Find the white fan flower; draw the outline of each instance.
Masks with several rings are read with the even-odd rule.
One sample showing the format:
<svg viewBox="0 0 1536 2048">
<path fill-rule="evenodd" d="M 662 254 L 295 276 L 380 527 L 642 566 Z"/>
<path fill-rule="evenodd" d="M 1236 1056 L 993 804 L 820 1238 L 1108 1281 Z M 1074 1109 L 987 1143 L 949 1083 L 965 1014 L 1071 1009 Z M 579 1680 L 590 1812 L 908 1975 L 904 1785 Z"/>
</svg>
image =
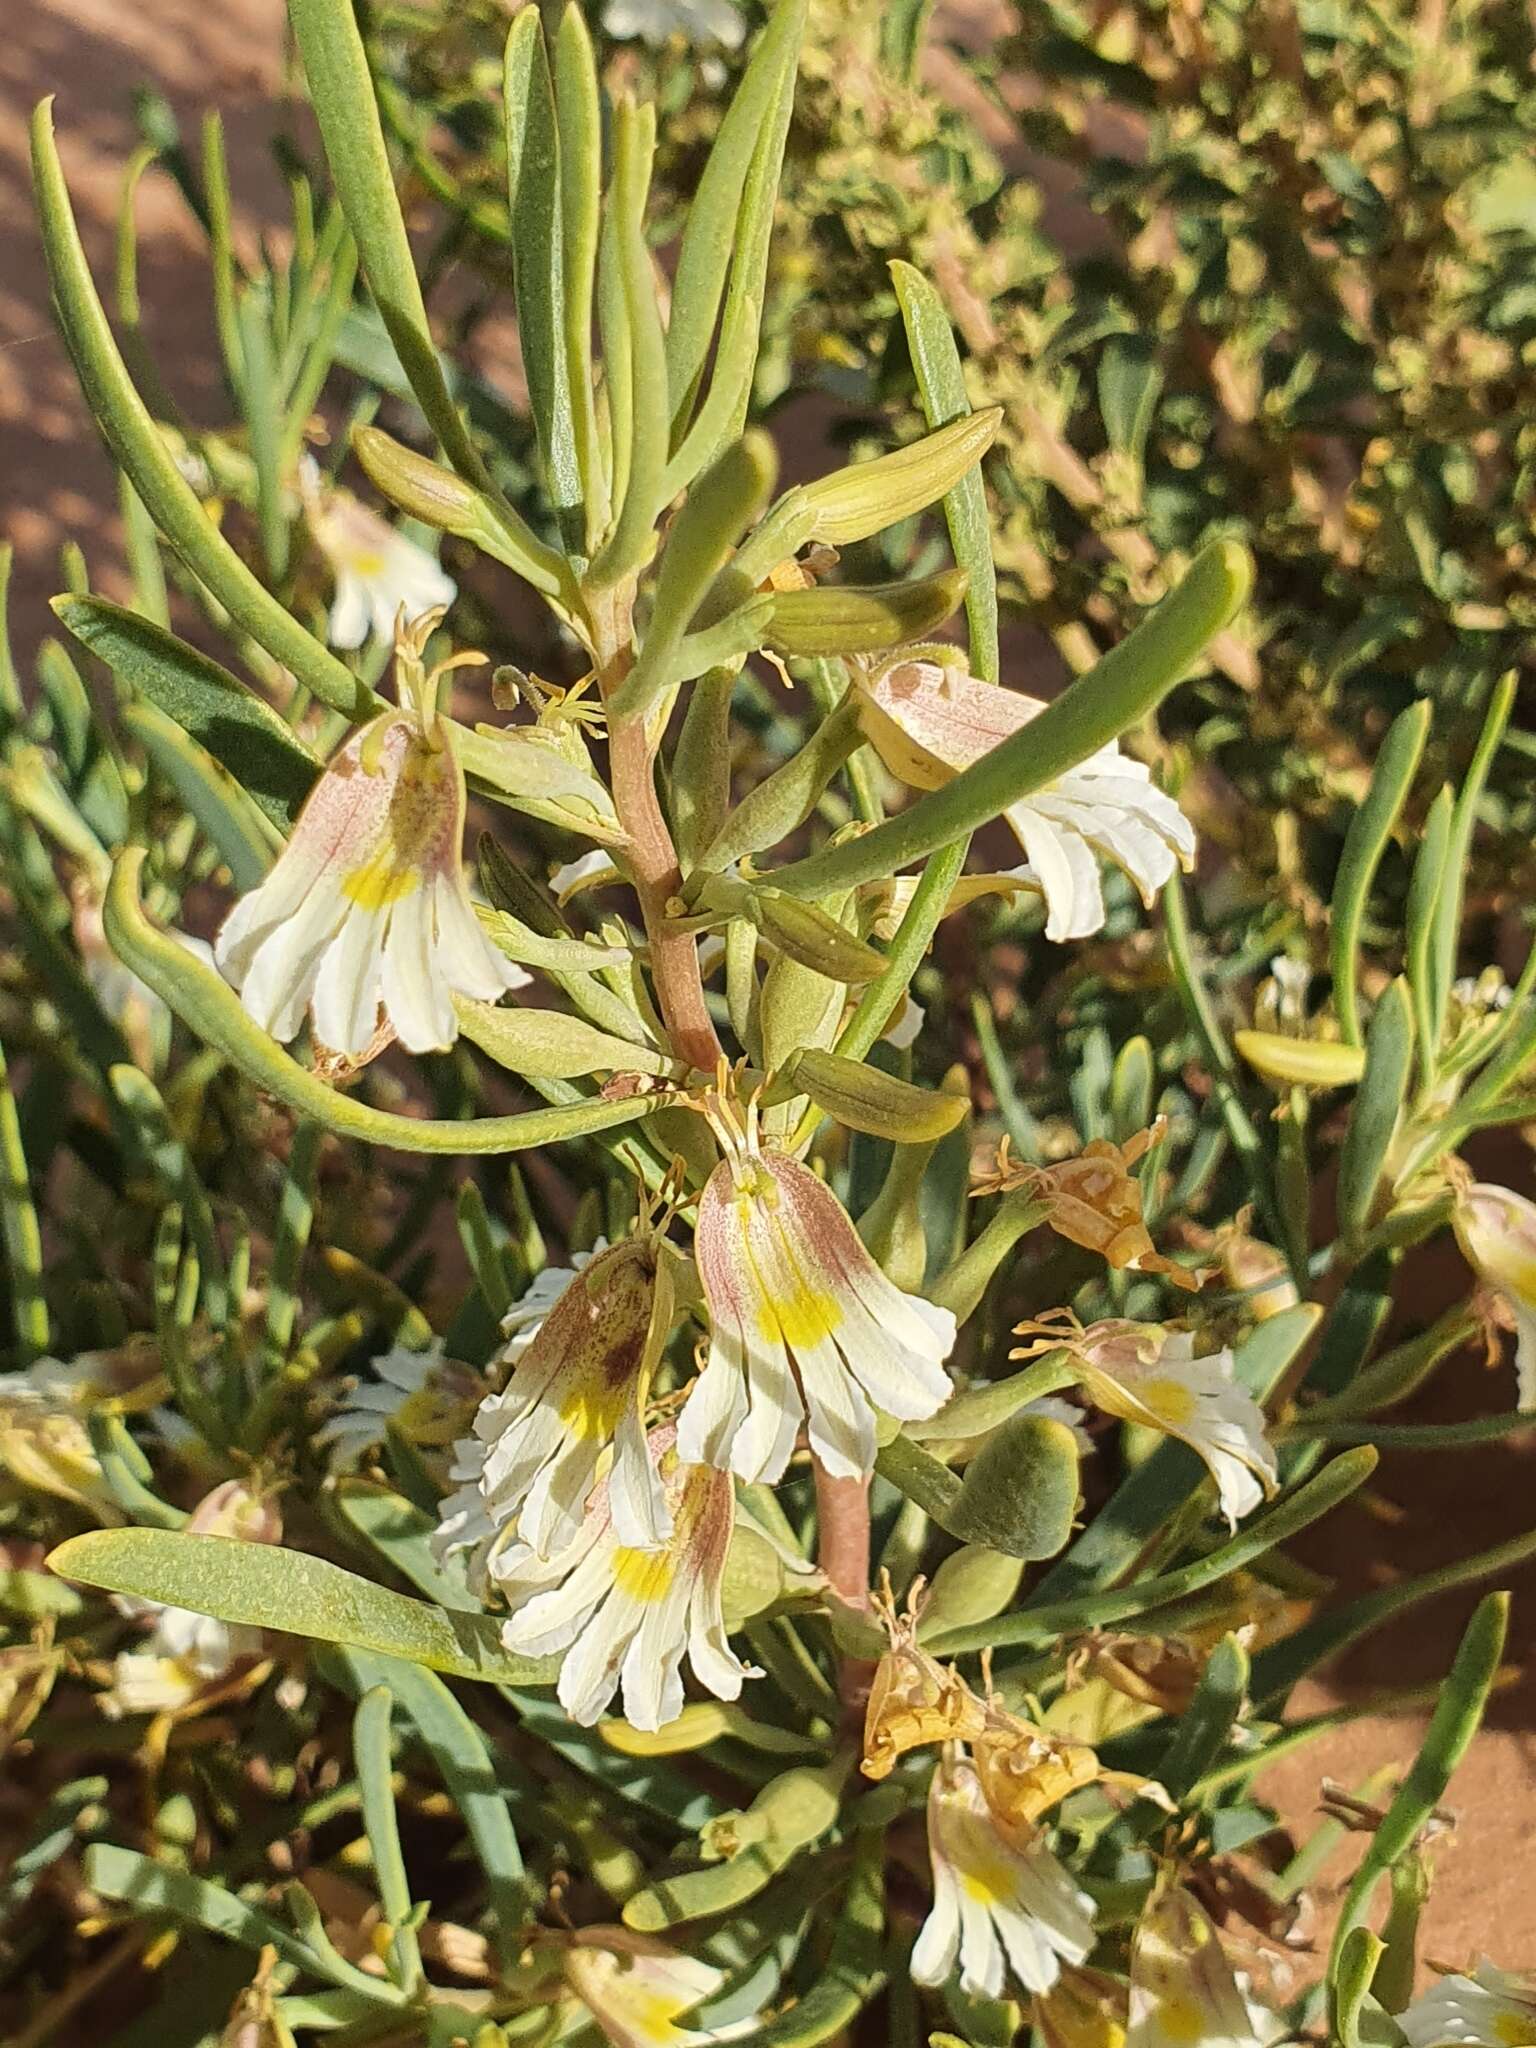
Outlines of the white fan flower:
<svg viewBox="0 0 1536 2048">
<path fill-rule="evenodd" d="M 711 1119 L 726 1154 L 699 1198 L 694 1253 L 710 1316 L 709 1358 L 679 1417 L 679 1445 L 684 1457 L 729 1470 L 744 1480 L 774 1482 L 783 1475 L 804 1420 L 815 1457 L 832 1478 L 867 1478 L 876 1453 L 875 1408 L 906 1421 L 934 1414 L 953 1391 L 944 1363 L 954 1345 L 954 1315 L 896 1287 L 875 1262 L 833 1192 L 807 1168 L 759 1139 L 755 1107 L 749 1107 L 744 1131 L 719 1096 Z"/>
<path fill-rule="evenodd" d="M 356 1060 L 379 1048 L 381 1024 L 412 1053 L 448 1048 L 459 1034 L 454 995 L 490 1003 L 530 979 L 484 935 L 471 904 L 461 856 L 466 804 L 464 776 L 435 705 L 438 679 L 464 656 L 426 673 L 421 656 L 438 616 L 430 613 L 402 635 L 396 654 L 403 709 L 384 714 L 357 732 L 334 754 L 306 801 L 292 836 L 267 878 L 239 900 L 219 931 L 214 958 L 258 1025 L 282 1042 L 295 1038 L 309 1010 L 316 1036 L 331 1051 Z"/>
<path fill-rule="evenodd" d="M 1194 865 L 1195 834 L 1176 803 L 1153 783 L 1148 769 L 1111 743 L 1061 776 L 1008 808 L 1005 815 L 1024 848 L 1028 864 L 1016 874 L 1041 889 L 1047 906 L 1046 937 L 1059 941 L 1083 938 L 1100 930 L 1106 917 L 1097 859 L 1103 856 L 1126 872 L 1149 907 L 1177 867 Z M 923 657 L 897 661 L 858 684 L 861 727 L 889 771 L 906 785 L 925 790 L 940 787 L 1025 727 L 1046 708 L 1044 701 L 971 676 L 958 667 Z"/>
<path fill-rule="evenodd" d="M 998 1829 L 974 1767 L 955 1744 L 935 1767 L 928 1798 L 928 1835 L 934 1883 L 934 1904 L 912 1952 L 911 1973 L 915 1982 L 931 1986 L 943 1985 L 959 1962 L 961 1987 L 970 1996 L 1001 1999 L 1010 1976 L 1028 1993 L 1045 1993 L 1056 1981 L 1063 1965 L 1084 1963 L 1095 1941 L 1092 1904 L 1039 1834 L 1019 1839 Z"/>
<path fill-rule="evenodd" d="M 494 1550 L 487 1561 L 487 1573 L 513 1610 L 501 1633 L 507 1650 L 532 1657 L 564 1656 L 556 1690 L 562 1706 L 583 1726 L 597 1722 L 622 1687 L 623 1715 L 637 1729 L 654 1730 L 675 1719 L 684 1707 L 681 1667 L 685 1654 L 697 1679 L 716 1697 L 734 1701 L 745 1678 L 757 1674 L 735 1657 L 727 1642 L 722 1605 L 723 1576 L 734 1520 L 734 1491 L 727 1474 L 681 1460 L 671 1424 L 651 1430 L 647 1445 L 660 1481 L 670 1534 L 660 1548 L 644 1549 L 623 1543 L 610 1512 L 605 1484 L 595 1490 L 576 1540 L 554 1557 L 542 1560 L 521 1543 Z"/>
</svg>

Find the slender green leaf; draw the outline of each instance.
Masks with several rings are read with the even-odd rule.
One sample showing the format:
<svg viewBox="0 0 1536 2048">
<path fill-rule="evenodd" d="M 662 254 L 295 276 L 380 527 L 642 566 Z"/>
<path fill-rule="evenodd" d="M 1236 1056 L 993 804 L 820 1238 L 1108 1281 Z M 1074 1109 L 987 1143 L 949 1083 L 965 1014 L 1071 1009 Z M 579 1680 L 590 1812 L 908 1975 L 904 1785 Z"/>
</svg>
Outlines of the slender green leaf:
<svg viewBox="0 0 1536 2048">
<path fill-rule="evenodd" d="M 384 138 L 365 47 L 350 0 L 289 0 L 289 15 L 335 189 L 347 217 L 370 289 L 419 406 L 453 467 L 470 481 L 490 489 L 490 479 L 451 398 L 431 333 Z"/>
<path fill-rule="evenodd" d="M 96 1531 L 68 1540 L 51 1554 L 50 1565 L 61 1577 L 218 1618 L 399 1658 L 451 1675 L 490 1683 L 524 1685 L 552 1682 L 557 1663 L 511 1656 L 500 1648 L 500 1623 L 490 1615 L 446 1610 L 386 1589 L 321 1558 L 283 1548 L 222 1537 L 146 1528 Z"/>
<path fill-rule="evenodd" d="M 151 516 L 186 564 L 253 639 L 322 702 L 358 720 L 378 706 L 374 693 L 304 629 L 279 599 L 269 593 L 222 536 L 179 471 L 160 432 L 132 384 L 91 279 L 54 142 L 51 99 L 37 107 L 32 124 L 33 169 L 54 304 L 87 399 L 110 453 L 126 472 Z M 324 0 L 301 0 L 311 8 Z"/>
<path fill-rule="evenodd" d="M 1366 1068 L 1353 1103 L 1341 1153 L 1337 1202 L 1339 1230 L 1346 1242 L 1356 1240 L 1367 1230 L 1404 1105 L 1412 1068 L 1414 1033 L 1411 992 L 1405 977 L 1396 979 L 1379 999 L 1365 1039 Z"/>
<path fill-rule="evenodd" d="M 1344 1042 L 1355 1047 L 1363 1043 L 1357 991 L 1361 931 L 1375 874 L 1410 789 L 1429 728 L 1432 707 L 1422 700 L 1398 715 L 1379 750 L 1366 796 L 1351 818 L 1335 881 L 1330 916 L 1330 954 L 1335 1006 Z"/>
<path fill-rule="evenodd" d="M 979 466 L 971 468 L 945 495 L 944 508 L 956 564 L 967 573 L 966 603 L 972 672 L 983 680 L 997 681 L 1000 675 L 997 596 L 985 486 Z M 939 428 L 971 411 L 956 342 L 941 298 L 933 285 L 909 264 L 896 260 L 891 268 L 924 412 L 931 427 Z"/>
</svg>

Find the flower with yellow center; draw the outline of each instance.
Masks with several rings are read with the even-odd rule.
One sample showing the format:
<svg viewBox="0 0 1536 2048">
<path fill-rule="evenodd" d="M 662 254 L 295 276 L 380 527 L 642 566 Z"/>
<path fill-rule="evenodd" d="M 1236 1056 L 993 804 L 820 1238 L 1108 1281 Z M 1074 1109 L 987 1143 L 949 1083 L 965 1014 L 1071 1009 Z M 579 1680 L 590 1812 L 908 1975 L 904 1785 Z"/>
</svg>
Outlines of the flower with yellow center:
<svg viewBox="0 0 1536 2048">
<path fill-rule="evenodd" d="M 392 639 L 399 614 L 412 618 L 433 610 L 446 610 L 457 594 L 457 585 L 430 553 L 345 489 L 325 487 L 313 458 L 305 456 L 300 467 L 299 488 L 311 532 L 333 574 L 334 590 L 327 631 L 329 644 L 344 651 L 361 647 L 371 634 L 387 643 Z"/>
<path fill-rule="evenodd" d="M 1279 1483 L 1276 1455 L 1266 1436 L 1263 1410 L 1235 1378 L 1235 1358 L 1228 1348 L 1197 1357 L 1194 1333 L 1168 1325 L 1109 1318 L 1085 1329 L 1066 1311 L 1058 1317 L 1019 1325 L 1015 1333 L 1033 1339 L 1009 1354 L 1020 1359 L 1061 1347 L 1067 1351 L 1093 1404 L 1119 1419 L 1149 1427 L 1186 1443 L 1202 1458 L 1216 1482 L 1220 1509 L 1230 1528 L 1255 1508 Z"/>
<path fill-rule="evenodd" d="M 1536 1410 L 1536 1203 L 1497 1184 L 1466 1182 L 1459 1189 L 1452 1221 L 1460 1248 L 1485 1288 L 1496 1297 L 1511 1318 L 1516 1334 L 1517 1405 L 1520 1410 Z"/>
<path fill-rule="evenodd" d="M 1211 1920 L 1186 1889 L 1166 1877 L 1156 1884 L 1134 1932 L 1130 1958 L 1129 2025 L 1124 2048 L 1259 2048 L 1260 2034 L 1252 2011 L 1237 1984 Z"/>
<path fill-rule="evenodd" d="M 745 1481 L 778 1481 L 787 1465 L 803 1420 L 815 1458 L 831 1477 L 867 1478 L 876 1456 L 875 1407 L 901 1420 L 927 1418 L 952 1392 L 945 1366 L 957 1329 L 953 1314 L 895 1286 L 876 1264 L 832 1191 L 800 1162 L 759 1139 L 755 1102 L 748 1106 L 744 1128 L 718 1093 L 709 1113 L 725 1153 L 699 1199 L 694 1251 L 711 1322 L 708 1360 L 679 1417 L 679 1445 L 684 1457 L 732 1471 Z"/>
<path fill-rule="evenodd" d="M 371 1361 L 373 1379 L 347 1383 L 347 1393 L 316 1434 L 316 1441 L 327 1446 L 332 1470 L 350 1469 L 383 1444 L 393 1430 L 419 1450 L 440 1450 L 451 1443 L 474 1409 L 485 1388 L 483 1378 L 469 1367 L 445 1356 L 442 1340 L 434 1338 L 424 1351 L 398 1344 Z"/>
<path fill-rule="evenodd" d="M 1047 907 L 1046 937 L 1059 941 L 1081 938 L 1101 930 L 1106 915 L 1097 862 L 1102 855 L 1127 873 L 1149 908 L 1178 865 L 1191 868 L 1195 852 L 1194 832 L 1174 801 L 1153 785 L 1149 770 L 1111 743 L 1063 775 L 1010 807 L 1005 814 L 1028 858 L 1020 876 L 1041 888 Z M 861 729 L 891 773 L 911 787 L 937 789 L 1021 730 L 1046 708 L 1043 700 L 971 676 L 947 661 L 908 656 L 858 681 Z"/>
<path fill-rule="evenodd" d="M 380 1044 L 380 1023 L 412 1053 L 447 1048 L 458 1035 L 454 995 L 491 1003 L 530 978 L 492 946 L 476 919 L 460 861 L 466 803 L 464 777 L 437 709 L 438 682 L 452 668 L 481 656 L 459 656 L 427 673 L 421 657 L 440 614 L 430 613 L 402 631 L 396 650 L 403 709 L 381 715 L 340 747 L 311 791 L 290 840 L 266 879 L 238 901 L 217 936 L 215 960 L 258 1025 L 282 1042 L 296 1037 L 308 1009 L 317 1039 L 329 1050 L 356 1060 Z"/>
<path fill-rule="evenodd" d="M 1039 1835 L 1005 1837 L 995 1822 L 978 1775 L 959 1745 L 951 1745 L 935 1770 L 928 1798 L 928 1835 L 934 1883 L 934 1903 L 911 1955 L 913 1981 L 930 1986 L 943 1985 L 959 1961 L 961 1987 L 968 1995 L 999 1999 L 1010 1976 L 1027 1992 L 1044 1993 L 1056 1982 L 1063 1964 L 1083 1964 L 1095 1941 L 1092 1904 Z"/>
<path fill-rule="evenodd" d="M 704 2044 L 730 2040 L 759 2026 L 758 2016 L 750 2015 L 722 2027 L 702 2030 L 679 2026 L 678 2021 L 717 1994 L 726 1982 L 726 1972 L 693 1957 L 685 1956 L 656 1938 L 639 1935 L 624 1927 L 589 1926 L 574 1934 L 564 1956 L 564 1980 L 615 2048 L 704 2048 Z"/>
<path fill-rule="evenodd" d="M 646 1448 L 657 1472 L 669 1534 L 660 1548 L 644 1549 L 623 1542 L 609 1506 L 607 1484 L 598 1484 L 575 1540 L 550 1559 L 541 1559 L 524 1543 L 492 1550 L 485 1568 L 513 1611 L 501 1634 L 508 1650 L 533 1657 L 565 1655 L 556 1689 L 561 1703 L 582 1726 L 596 1723 L 622 1685 L 623 1715 L 634 1727 L 651 1732 L 675 1719 L 683 1707 L 681 1665 L 685 1652 L 696 1677 L 718 1699 L 737 1699 L 744 1678 L 757 1674 L 738 1660 L 727 1643 L 722 1606 L 723 1577 L 734 1519 L 734 1491 L 727 1475 L 679 1457 L 674 1426 L 666 1424 L 651 1430 Z"/>
<path fill-rule="evenodd" d="M 1455 1974 L 1444 1977 L 1396 2016 L 1409 2048 L 1536 2048 L 1536 1974 L 1505 1972 L 1484 1959 L 1471 1976 Z"/>
<path fill-rule="evenodd" d="M 641 1549 L 659 1547 L 670 1533 L 662 1490 L 647 1449 L 644 1410 L 654 1372 L 676 1317 L 672 1257 L 649 1230 L 594 1256 L 568 1282 L 525 1343 L 519 1328 L 503 1355 L 513 1368 L 505 1388 L 483 1399 L 473 1421 L 473 1442 L 460 1446 L 453 1469 L 466 1483 L 444 1503 L 439 1550 L 446 1552 L 483 1539 L 488 1528 L 496 1541 L 510 1535 L 541 1557 L 550 1557 L 580 1537 L 584 1507 L 607 1460 L 606 1499 L 620 1541 Z"/>
</svg>

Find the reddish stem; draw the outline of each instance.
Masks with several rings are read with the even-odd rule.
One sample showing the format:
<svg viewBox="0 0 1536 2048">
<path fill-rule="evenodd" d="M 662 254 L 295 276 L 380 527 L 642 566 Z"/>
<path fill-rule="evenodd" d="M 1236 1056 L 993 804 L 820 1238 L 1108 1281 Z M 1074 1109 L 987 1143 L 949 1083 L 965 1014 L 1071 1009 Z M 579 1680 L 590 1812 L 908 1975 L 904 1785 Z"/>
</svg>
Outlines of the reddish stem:
<svg viewBox="0 0 1536 2048">
<path fill-rule="evenodd" d="M 711 1074 L 723 1053 L 705 1002 L 693 934 L 679 928 L 667 912 L 683 883 L 674 845 L 660 805 L 654 774 L 654 754 L 643 717 L 611 719 L 608 734 L 611 790 L 618 818 L 630 841 L 626 856 L 648 938 L 652 984 L 675 1054 L 696 1069 Z M 606 700 L 624 679 L 632 664 L 627 601 L 615 593 L 606 614 L 598 618 L 598 669 L 601 692 Z"/>
<path fill-rule="evenodd" d="M 848 1607 L 866 1613 L 870 1604 L 871 1530 L 868 1480 L 831 1477 L 813 1457 L 818 1517 L 818 1562 L 833 1591 Z M 849 1716 L 862 1715 L 875 1665 L 865 1660 L 851 1657 L 841 1660 L 839 1690 Z"/>
</svg>

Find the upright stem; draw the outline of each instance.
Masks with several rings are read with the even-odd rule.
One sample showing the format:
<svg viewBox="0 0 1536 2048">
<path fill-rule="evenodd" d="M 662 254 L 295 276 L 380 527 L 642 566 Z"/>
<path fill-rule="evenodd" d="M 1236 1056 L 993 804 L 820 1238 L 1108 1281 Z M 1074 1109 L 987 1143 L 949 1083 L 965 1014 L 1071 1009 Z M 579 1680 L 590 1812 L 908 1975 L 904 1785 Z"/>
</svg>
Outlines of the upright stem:
<svg viewBox="0 0 1536 2048">
<path fill-rule="evenodd" d="M 860 1612 L 868 1610 L 871 1561 L 871 1533 L 869 1480 L 831 1477 L 813 1456 L 818 1526 L 818 1562 L 834 1593 L 849 1607 Z M 852 1714 L 862 1713 L 874 1667 L 864 1659 L 844 1658 L 840 1662 L 839 1689 L 846 1709 Z"/>
<path fill-rule="evenodd" d="M 704 998 L 694 938 L 669 916 L 669 906 L 682 890 L 681 870 L 655 786 L 654 755 L 643 713 L 636 717 L 611 717 L 608 732 L 611 789 L 618 818 L 630 841 L 626 856 L 648 938 L 653 988 L 676 1055 L 696 1069 L 711 1073 L 723 1053 Z M 591 606 L 599 687 L 606 702 L 628 674 L 633 661 L 629 617 L 634 593 L 629 585 L 595 595 Z"/>
</svg>

